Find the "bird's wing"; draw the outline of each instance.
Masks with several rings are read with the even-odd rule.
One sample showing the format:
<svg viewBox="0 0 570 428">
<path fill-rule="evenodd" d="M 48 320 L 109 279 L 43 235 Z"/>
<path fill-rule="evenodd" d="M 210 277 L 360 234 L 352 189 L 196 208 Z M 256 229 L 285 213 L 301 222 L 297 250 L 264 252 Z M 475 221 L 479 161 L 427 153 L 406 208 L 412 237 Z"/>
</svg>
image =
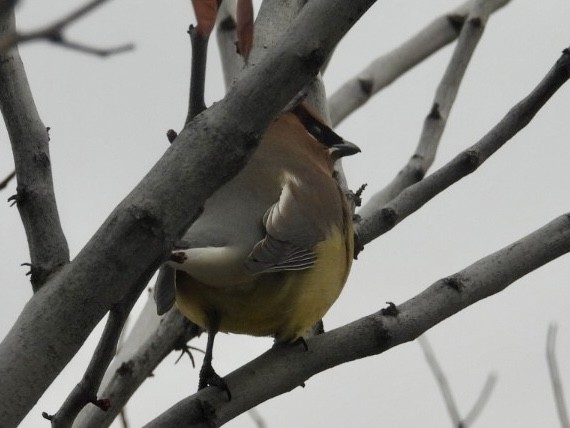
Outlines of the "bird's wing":
<svg viewBox="0 0 570 428">
<path fill-rule="evenodd" d="M 253 273 L 298 270 L 310 268 L 316 260 L 316 255 L 313 250 L 314 246 L 320 241 L 325 239 L 322 229 L 310 219 L 306 212 L 308 204 L 304 203 L 304 199 L 311 196 L 305 194 L 300 186 L 293 180 L 289 180 L 283 188 L 279 200 L 268 209 L 263 220 L 266 232 L 265 237 L 255 245 L 252 251 L 244 263 L 246 268 Z"/>
</svg>

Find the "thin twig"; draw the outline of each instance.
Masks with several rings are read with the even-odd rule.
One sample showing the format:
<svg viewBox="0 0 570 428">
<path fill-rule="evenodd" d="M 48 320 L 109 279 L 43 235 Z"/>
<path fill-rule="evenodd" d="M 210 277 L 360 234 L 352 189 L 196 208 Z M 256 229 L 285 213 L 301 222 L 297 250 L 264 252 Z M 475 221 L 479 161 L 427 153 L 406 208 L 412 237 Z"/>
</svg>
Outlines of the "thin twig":
<svg viewBox="0 0 570 428">
<path fill-rule="evenodd" d="M 49 38 L 49 42 L 50 41 L 63 47 L 68 49 L 87 54 L 102 57 L 106 57 L 126 52 L 134 49 L 135 45 L 131 43 L 125 44 L 110 48 L 98 48 L 69 40 L 61 36 L 57 36 L 59 37 Z"/>
<path fill-rule="evenodd" d="M 425 118 L 421 135 L 415 152 L 408 162 L 385 188 L 374 195 L 358 214 L 365 217 L 370 214 L 369 210 L 377 210 L 395 197 L 404 189 L 421 180 L 432 165 L 450 112 L 455 100 L 466 70 L 485 28 L 485 24 L 488 18 L 488 11 L 482 9 L 480 5 L 488 0 L 476 0 L 473 5 L 466 20 L 467 24 L 463 25 L 455 49 L 440 83 L 437 88 L 431 110 Z"/>
<path fill-rule="evenodd" d="M 366 210 L 369 214 L 361 216 L 361 220 L 356 226 L 358 238 L 358 250 L 362 249 L 364 245 L 391 229 L 408 216 L 420 208 L 427 202 L 456 182 L 473 172 L 517 133 L 529 123 L 535 115 L 550 98 L 570 77 L 570 49 L 564 49 L 563 54 L 539 84 L 530 94 L 511 109 L 500 122 L 475 144 L 455 157 L 455 158 L 423 180 L 405 189 L 395 198 L 383 207 L 379 207 L 375 210 Z"/>
<path fill-rule="evenodd" d="M 208 388 L 178 402 L 160 416 L 146 425 L 147 428 L 170 426 L 220 426 L 245 411 L 271 398 L 288 392 L 316 374 L 335 366 L 361 358 L 382 353 L 393 347 L 413 340 L 437 324 L 478 301 L 498 293 L 518 279 L 539 267 L 570 251 L 570 213 L 567 213 L 525 237 L 492 254 L 485 257 L 459 272 L 437 281 L 418 295 L 389 311 L 375 313 L 344 326 L 307 340 L 307 345 L 311 352 L 305 352 L 297 347 L 272 349 L 224 378 L 236 399 L 229 401 L 223 392 L 215 388 Z M 204 402 L 208 403 L 208 417 L 205 421 Z"/>
<path fill-rule="evenodd" d="M 489 374 L 483 387 L 474 405 L 471 410 L 464 419 L 463 424 L 463 428 L 466 428 L 472 425 L 477 418 L 481 413 L 489 399 L 497 381 L 497 375 L 493 373 Z"/>
<path fill-rule="evenodd" d="M 257 409 L 258 408 L 253 408 L 248 411 L 249 415 L 255 424 L 256 428 L 264 428 L 267 426 L 263 418 Z"/>
<path fill-rule="evenodd" d="M 422 335 L 417 339 L 424 354 L 426 360 L 434 376 L 442 394 L 446 406 L 454 427 L 458 427 L 461 422 L 461 418 L 447 378 L 437 360 L 434 352 L 426 336 Z"/>
<path fill-rule="evenodd" d="M 548 328 L 546 350 L 547 361 L 554 395 L 555 402 L 560 422 L 560 426 L 563 428 L 570 428 L 570 420 L 568 415 L 560 373 L 555 353 L 556 337 L 558 326 L 555 324 L 550 324 Z"/>
<path fill-rule="evenodd" d="M 76 423 L 79 428 L 97 428 L 109 425 L 114 419 L 140 385 L 151 375 L 158 365 L 178 344 L 187 342 L 201 333 L 201 329 L 190 323 L 178 310 L 174 308 L 164 316 L 158 326 L 127 360 L 123 361 L 120 365 L 104 383 L 100 396 L 112 398 L 112 407 L 104 413 L 94 406 L 87 406 L 77 419 Z M 139 324 L 138 319 L 135 325 Z M 130 336 L 127 341 L 131 340 Z"/>
<path fill-rule="evenodd" d="M 126 296 L 117 304 L 112 307 L 103 333 L 87 369 L 82 379 L 72 391 L 56 414 L 46 418 L 51 420 L 53 428 L 71 427 L 81 410 L 90 402 L 106 412 L 114 404 L 106 397 L 97 400 L 97 392 L 108 366 L 116 354 L 118 342 L 129 315 L 140 294 L 153 274 L 149 272 L 146 277 L 141 280 L 138 287 Z"/>
<path fill-rule="evenodd" d="M 7 187 L 7 186 L 14 177 L 15 177 L 16 173 L 17 172 L 13 171 L 3 180 L 0 183 L 0 190 L 2 190 Z"/>
<path fill-rule="evenodd" d="M 44 39 L 59 44 L 64 47 L 101 56 L 107 56 L 112 54 L 121 53 L 126 51 L 132 49 L 132 44 L 125 45 L 109 49 L 99 49 L 68 41 L 63 37 L 62 33 L 67 27 L 86 15 L 109 0 L 92 0 L 56 21 L 50 24 L 36 30 L 24 33 L 17 32 L 14 28 L 12 32 L 4 34 L 0 37 L 0 52 L 5 52 L 16 45 L 34 40 Z"/>
<path fill-rule="evenodd" d="M 207 52 L 209 37 L 203 37 L 197 29 L 198 27 L 190 26 L 188 33 L 190 37 L 192 49 L 191 75 L 190 80 L 189 106 L 185 124 L 189 123 L 194 117 L 206 108 L 204 97 L 207 59 Z"/>
<path fill-rule="evenodd" d="M 422 61 L 457 38 L 474 1 L 468 0 L 456 9 L 436 19 L 400 46 L 375 60 L 357 75 L 348 81 L 329 97 L 329 103 L 332 125 L 336 126 L 349 115 L 368 101 L 371 97 Z M 490 0 L 488 4 L 490 14 L 507 4 L 511 0 Z"/>
</svg>

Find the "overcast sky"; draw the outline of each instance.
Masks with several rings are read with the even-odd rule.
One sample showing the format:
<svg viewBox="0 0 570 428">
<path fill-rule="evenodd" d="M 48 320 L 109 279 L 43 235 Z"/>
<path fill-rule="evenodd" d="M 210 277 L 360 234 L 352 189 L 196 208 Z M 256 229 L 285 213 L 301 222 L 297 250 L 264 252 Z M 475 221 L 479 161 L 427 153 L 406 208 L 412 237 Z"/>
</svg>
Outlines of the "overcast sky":
<svg viewBox="0 0 570 428">
<path fill-rule="evenodd" d="M 51 156 L 61 220 L 74 257 L 129 189 L 138 182 L 168 146 L 165 130 L 181 128 L 186 114 L 189 50 L 186 29 L 193 21 L 189 0 L 156 1 L 116 0 L 69 28 L 69 38 L 101 47 L 134 42 L 136 51 L 103 60 L 38 42 L 20 48 L 41 118 L 51 129 Z M 498 250 L 569 210 L 570 90 L 568 86 L 561 89 L 531 123 L 473 175 L 466 178 L 366 248 L 355 263 L 345 291 L 324 319 L 327 330 L 377 311 L 387 301 L 404 302 L 440 278 L 460 270 L 489 253 Z M 570 258 L 564 257 L 514 283 L 505 291 L 471 307 L 429 331 L 428 336 L 449 379 L 463 415 L 470 409 L 489 372 L 498 373 L 498 384 L 476 427 L 549 427 L 558 425 L 545 358 L 547 324 L 559 323 L 558 352 L 563 383 L 570 395 L 570 315 L 569 306 Z M 570 42 L 570 2 L 563 0 L 516 0 L 492 16 L 467 73 L 451 114 L 434 167 L 440 166 L 484 135 L 513 105 L 531 91 Z M 347 364 L 311 378 L 304 387 L 259 406 L 258 410 L 270 428 L 328 426 L 442 427 L 450 424 L 441 396 L 416 342 L 393 349 L 383 355 Z M 412 154 L 435 90 L 453 49 L 453 44 L 402 77 L 343 123 L 337 132 L 361 146 L 362 154 L 347 159 L 344 164 L 351 188 L 369 182 L 365 199 L 388 182 Z M 340 44 L 324 79 L 329 94 L 378 56 L 400 44 L 434 18 L 458 6 L 459 1 L 378 1 Z M 0 206 L 1 236 L 0 338 L 5 335 L 32 292 L 21 263 L 29 260 L 24 234 L 16 207 Z M 187 358 L 174 367 L 175 356 L 170 356 L 136 394 L 126 410 L 133 427 L 138 427 L 196 389 L 198 370 L 193 370 Z M 53 414 L 82 374 L 96 342 L 100 327 L 23 422 L 22 427 L 40 427 L 42 410 Z M 215 351 L 215 368 L 222 376 L 247 362 L 271 346 L 271 339 L 219 334 Z M 22 1 L 18 16 L 22 29 L 32 29 L 78 6 L 76 0 Z M 206 99 L 210 104 L 223 96 L 224 88 L 214 44 L 210 48 Z M 14 169 L 9 143 L 4 129 L 0 130 L 0 179 Z M 254 423 L 246 413 L 228 424 L 233 427 L 254 427 Z M 6 199 L 16 191 L 14 181 L 0 196 Z"/>
</svg>

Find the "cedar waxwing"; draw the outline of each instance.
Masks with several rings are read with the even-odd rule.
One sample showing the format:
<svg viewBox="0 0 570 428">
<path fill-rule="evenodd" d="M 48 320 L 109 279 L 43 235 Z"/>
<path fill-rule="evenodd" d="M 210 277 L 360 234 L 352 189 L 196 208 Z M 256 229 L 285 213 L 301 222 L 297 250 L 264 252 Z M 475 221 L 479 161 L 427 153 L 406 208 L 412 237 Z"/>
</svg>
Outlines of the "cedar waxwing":
<svg viewBox="0 0 570 428">
<path fill-rule="evenodd" d="M 230 394 L 224 381 L 216 374 L 211 365 L 214 336 L 219 331 L 262 336 L 274 336 L 276 342 L 294 342 L 301 339 L 307 330 L 322 318 L 338 297 L 347 279 L 353 256 L 352 214 L 344 194 L 334 178 L 333 162 L 340 157 L 360 152 L 357 146 L 343 140 L 302 104 L 290 111 L 282 113 L 268 128 L 254 154 L 240 173 L 216 192 L 207 200 L 202 214 L 184 236 L 190 248 L 174 251 L 170 263 L 176 270 L 176 303 L 181 312 L 191 321 L 207 330 L 208 342 L 198 389 L 215 384 Z"/>
</svg>

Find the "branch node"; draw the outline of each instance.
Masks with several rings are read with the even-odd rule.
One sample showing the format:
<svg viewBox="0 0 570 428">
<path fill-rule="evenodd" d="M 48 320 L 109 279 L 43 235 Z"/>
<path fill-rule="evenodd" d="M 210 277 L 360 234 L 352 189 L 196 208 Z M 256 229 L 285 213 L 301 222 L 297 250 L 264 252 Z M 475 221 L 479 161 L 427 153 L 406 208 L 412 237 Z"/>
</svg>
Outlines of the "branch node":
<svg viewBox="0 0 570 428">
<path fill-rule="evenodd" d="M 368 97 L 372 96 L 373 88 L 373 80 L 369 78 L 358 78 L 358 83 L 363 93 Z"/>
<path fill-rule="evenodd" d="M 442 118 L 440 111 L 440 108 L 439 103 L 435 102 L 432 107 L 427 117 L 427 119 L 434 120 L 438 120 Z"/>
<path fill-rule="evenodd" d="M 51 421 L 54 419 L 54 415 L 51 415 L 46 412 L 42 412 L 41 414 L 43 418 L 48 420 Z"/>
<path fill-rule="evenodd" d="M 380 221 L 386 225 L 389 229 L 393 228 L 397 222 L 399 216 L 398 215 L 396 211 L 392 208 L 386 207 L 387 208 L 382 208 L 380 211 Z"/>
<path fill-rule="evenodd" d="M 326 54 L 322 49 L 317 47 L 310 51 L 308 54 L 301 56 L 301 61 L 303 65 L 306 69 L 310 70 L 311 74 L 316 75 L 321 68 L 324 63 L 326 59 Z"/>
<path fill-rule="evenodd" d="M 381 309 L 380 313 L 384 316 L 395 317 L 399 314 L 399 311 L 396 305 L 392 302 L 389 301 L 385 303 L 389 306 L 386 308 Z"/>
<path fill-rule="evenodd" d="M 172 129 L 169 129 L 166 133 L 167 138 L 169 142 L 170 143 L 172 144 L 178 135 L 177 132 Z"/>
<path fill-rule="evenodd" d="M 476 28 L 479 28 L 483 26 L 483 22 L 481 18 L 479 17 L 473 17 L 468 20 L 469 24 Z"/>
<path fill-rule="evenodd" d="M 447 15 L 447 18 L 448 22 L 457 33 L 459 33 L 460 32 L 462 28 L 466 18 L 464 15 L 454 14 L 449 14 L 451 15 Z"/>
<path fill-rule="evenodd" d="M 474 171 L 480 164 L 480 157 L 478 152 L 474 150 L 467 150 L 460 154 L 460 163 L 464 166 L 470 171 Z"/>
<path fill-rule="evenodd" d="M 162 237 L 164 236 L 162 223 L 160 219 L 150 211 L 146 209 L 134 205 L 129 208 L 130 214 L 135 218 L 137 222 L 143 229 L 152 233 L 156 237 Z"/>
<path fill-rule="evenodd" d="M 234 31 L 236 28 L 236 23 L 232 16 L 228 16 L 220 22 L 219 26 L 220 30 L 225 31 Z"/>
<path fill-rule="evenodd" d="M 11 207 L 15 205 L 15 204 L 20 205 L 26 200 L 26 192 L 23 187 L 19 186 L 18 186 L 16 191 L 17 193 L 11 196 L 7 199 L 7 202 L 11 202 L 9 206 Z"/>
<path fill-rule="evenodd" d="M 450 276 L 443 279 L 442 281 L 445 286 L 450 288 L 456 291 L 457 292 L 461 292 L 464 288 L 462 281 L 459 277 L 454 275 L 455 276 Z"/>
<path fill-rule="evenodd" d="M 117 370 L 116 372 L 122 377 L 131 376 L 133 373 L 134 368 L 134 364 L 133 361 L 126 361 L 128 362 L 123 362 Z"/>
</svg>

